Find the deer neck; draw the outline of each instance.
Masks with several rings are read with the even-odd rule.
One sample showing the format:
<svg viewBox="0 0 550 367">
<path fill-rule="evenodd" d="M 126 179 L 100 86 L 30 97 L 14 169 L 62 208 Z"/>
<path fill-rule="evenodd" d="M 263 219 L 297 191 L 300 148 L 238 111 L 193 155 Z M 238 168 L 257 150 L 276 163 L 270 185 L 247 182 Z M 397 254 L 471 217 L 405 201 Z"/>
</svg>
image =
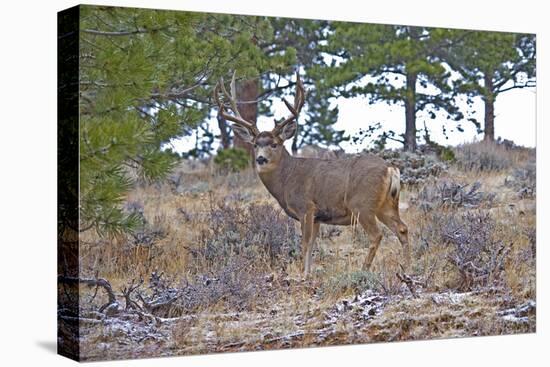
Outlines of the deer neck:
<svg viewBox="0 0 550 367">
<path fill-rule="evenodd" d="M 258 172 L 261 181 L 270 193 L 279 203 L 284 208 L 286 208 L 286 203 L 284 199 L 285 185 L 293 169 L 294 162 L 294 158 L 290 155 L 286 149 L 284 149 L 279 163 L 276 168 L 268 172 Z"/>
</svg>

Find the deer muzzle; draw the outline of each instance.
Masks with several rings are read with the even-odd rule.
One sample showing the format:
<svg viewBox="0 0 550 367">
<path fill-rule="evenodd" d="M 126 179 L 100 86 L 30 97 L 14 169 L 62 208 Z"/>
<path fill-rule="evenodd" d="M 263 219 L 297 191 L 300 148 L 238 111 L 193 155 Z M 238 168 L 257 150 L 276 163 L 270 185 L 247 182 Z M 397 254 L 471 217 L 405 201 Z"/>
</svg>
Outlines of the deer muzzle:
<svg viewBox="0 0 550 367">
<path fill-rule="evenodd" d="M 268 163 L 268 161 L 265 157 L 261 156 L 259 156 L 258 158 L 257 156 L 256 162 L 260 165 L 262 165 Z"/>
</svg>

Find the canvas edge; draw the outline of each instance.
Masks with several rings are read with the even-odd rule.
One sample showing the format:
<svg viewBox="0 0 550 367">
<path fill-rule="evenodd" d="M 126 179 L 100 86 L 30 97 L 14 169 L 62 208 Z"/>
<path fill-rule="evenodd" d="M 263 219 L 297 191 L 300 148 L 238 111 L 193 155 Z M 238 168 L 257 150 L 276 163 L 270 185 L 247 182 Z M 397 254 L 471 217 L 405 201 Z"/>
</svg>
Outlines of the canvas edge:
<svg viewBox="0 0 550 367">
<path fill-rule="evenodd" d="M 57 15 L 57 132 L 58 139 L 57 162 L 57 194 L 58 198 L 57 217 L 57 353 L 70 359 L 80 361 L 79 298 L 78 283 L 67 284 L 66 278 L 78 279 L 79 273 L 79 233 L 78 229 L 79 179 L 79 102 L 79 63 L 78 59 L 79 45 L 80 4 L 73 7 L 59 11 Z"/>
</svg>

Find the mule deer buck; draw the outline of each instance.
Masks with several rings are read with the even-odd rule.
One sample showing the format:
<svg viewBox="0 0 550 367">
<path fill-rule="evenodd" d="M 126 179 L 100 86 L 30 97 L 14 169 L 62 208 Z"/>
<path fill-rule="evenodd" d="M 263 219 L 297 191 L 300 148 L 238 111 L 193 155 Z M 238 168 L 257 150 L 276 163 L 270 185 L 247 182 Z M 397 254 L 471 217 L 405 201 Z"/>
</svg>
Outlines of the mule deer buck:
<svg viewBox="0 0 550 367">
<path fill-rule="evenodd" d="M 314 243 L 318 233 L 320 223 L 338 225 L 350 225 L 355 220 L 359 222 L 368 235 L 370 246 L 364 265 L 365 270 L 370 268 L 382 238 L 382 233 L 377 223 L 377 219 L 384 224 L 399 238 L 404 254 L 406 267 L 410 266 L 410 251 L 407 227 L 399 217 L 400 173 L 398 168 L 392 167 L 379 157 L 368 155 L 339 159 L 300 158 L 291 156 L 284 146 L 284 141 L 293 137 L 297 128 L 297 119 L 305 100 L 305 89 L 297 73 L 295 99 L 292 105 L 283 97 L 283 101 L 291 114 L 270 131 L 259 131 L 255 124 L 242 118 L 238 110 L 235 89 L 235 73 L 228 93 L 222 78 L 214 89 L 214 98 L 222 117 L 231 122 L 234 133 L 254 147 L 255 167 L 260 179 L 288 216 L 300 222 L 302 235 L 301 241 L 305 276 L 310 273 Z M 225 101 L 220 100 L 220 91 L 224 97 Z"/>
</svg>

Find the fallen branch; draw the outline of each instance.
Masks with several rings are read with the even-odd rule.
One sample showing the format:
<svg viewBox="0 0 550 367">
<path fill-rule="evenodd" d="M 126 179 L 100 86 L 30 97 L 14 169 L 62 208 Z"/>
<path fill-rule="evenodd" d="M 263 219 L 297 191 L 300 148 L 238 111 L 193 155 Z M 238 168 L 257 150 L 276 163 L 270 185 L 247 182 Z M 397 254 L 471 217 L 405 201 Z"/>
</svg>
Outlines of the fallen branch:
<svg viewBox="0 0 550 367">
<path fill-rule="evenodd" d="M 82 284 L 87 285 L 90 287 L 102 287 L 105 291 L 108 297 L 108 302 L 99 308 L 99 312 L 102 312 L 110 306 L 116 304 L 117 304 L 116 297 L 109 282 L 103 278 L 93 279 L 71 277 L 60 275 L 58 278 L 58 283 L 72 285 L 78 285 Z"/>
<path fill-rule="evenodd" d="M 140 293 L 138 293 L 138 297 L 142 303 L 145 310 L 154 315 L 161 314 L 169 314 L 170 309 L 172 308 L 173 304 L 179 297 L 179 295 L 176 295 L 165 300 L 159 300 L 151 302 L 146 301 Z"/>
<path fill-rule="evenodd" d="M 143 279 L 138 280 L 140 281 L 132 280 L 132 282 L 127 286 L 129 287 L 124 287 L 122 291 L 122 294 L 125 299 L 125 310 L 127 311 L 133 309 L 137 310 L 142 311 L 143 309 L 138 303 L 131 298 L 132 293 L 142 285 L 144 281 Z"/>
<path fill-rule="evenodd" d="M 423 283 L 414 279 L 405 273 L 403 266 L 400 263 L 401 271 L 402 272 L 396 272 L 396 275 L 401 282 L 405 283 L 407 287 L 410 291 L 413 297 L 416 298 L 418 297 L 416 290 L 416 285 L 425 286 Z"/>
</svg>

